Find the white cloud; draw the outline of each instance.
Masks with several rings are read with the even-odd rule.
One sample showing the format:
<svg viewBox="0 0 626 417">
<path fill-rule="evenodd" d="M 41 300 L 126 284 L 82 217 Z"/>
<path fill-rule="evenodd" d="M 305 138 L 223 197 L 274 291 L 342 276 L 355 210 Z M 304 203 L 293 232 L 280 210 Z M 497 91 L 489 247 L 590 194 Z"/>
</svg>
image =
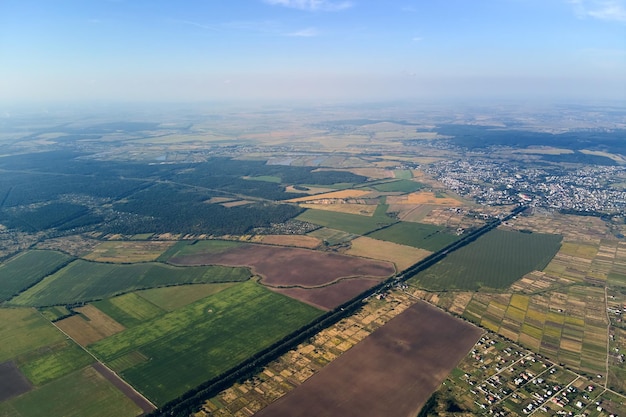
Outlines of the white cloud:
<svg viewBox="0 0 626 417">
<path fill-rule="evenodd" d="M 352 1 L 341 1 L 319 0 L 265 0 L 265 2 L 272 5 L 276 5 L 303 10 L 312 11 L 337 11 L 347 9 L 353 6 Z"/>
<path fill-rule="evenodd" d="M 573 5 L 575 13 L 581 18 L 588 17 L 603 20 L 626 22 L 626 0 L 568 0 L 568 3 Z"/>
<path fill-rule="evenodd" d="M 307 28 L 295 32 L 289 33 L 288 36 L 297 37 L 314 37 L 319 35 L 319 32 L 314 28 Z"/>
</svg>

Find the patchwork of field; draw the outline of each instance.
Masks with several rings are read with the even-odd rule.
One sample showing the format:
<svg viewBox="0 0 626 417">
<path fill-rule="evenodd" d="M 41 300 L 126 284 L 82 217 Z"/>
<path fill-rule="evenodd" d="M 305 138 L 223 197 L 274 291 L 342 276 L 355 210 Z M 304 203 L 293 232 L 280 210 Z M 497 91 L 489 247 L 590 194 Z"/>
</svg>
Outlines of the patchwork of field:
<svg viewBox="0 0 626 417">
<path fill-rule="evenodd" d="M 253 282 L 249 281 L 231 287 L 181 308 L 146 321 L 89 346 L 95 354 L 156 404 L 161 405 L 181 395 L 188 390 L 232 367 L 318 316 L 321 311 L 287 297 L 272 292 Z"/>
<path fill-rule="evenodd" d="M 30 287 L 69 262 L 73 258 L 62 253 L 54 251 L 34 250 L 24 252 L 4 263 L 0 265 L 0 302 L 9 300 L 20 292 Z"/>
<path fill-rule="evenodd" d="M 255 414 L 259 416 L 328 416 L 349 415 L 372 416 L 399 416 L 415 415 L 433 392 L 480 337 L 482 330 L 456 319 L 425 303 L 416 303 L 324 368 L 290 393 Z"/>
<path fill-rule="evenodd" d="M 355 277 L 362 278 L 383 278 L 389 276 L 395 272 L 394 266 L 387 262 L 377 261 L 324 252 L 320 252 L 297 248 L 286 248 L 249 244 L 220 253 L 208 254 L 183 255 L 170 258 L 169 262 L 178 265 L 215 265 L 240 266 L 250 267 L 256 274 L 261 275 L 263 284 L 276 287 L 294 286 L 305 287 L 314 287 L 327 285 L 341 278 Z"/>
<path fill-rule="evenodd" d="M 85 259 L 99 262 L 128 263 L 147 262 L 156 260 L 165 250 L 174 244 L 174 242 L 158 241 L 107 241 L 99 244 L 88 254 L 82 257 Z"/>
<path fill-rule="evenodd" d="M 125 264 L 109 264 L 92 262 L 81 260 L 76 260 L 52 275 L 51 275 L 10 301 L 17 305 L 44 306 L 81 303 L 104 298 L 126 292 L 163 286 L 196 283 L 245 281 L 250 278 L 249 270 L 242 268 L 232 268 L 216 266 L 204 267 L 189 267 L 185 268 L 157 263 Z"/>
<path fill-rule="evenodd" d="M 480 237 L 474 242 L 455 251 L 439 262 L 428 269 L 419 273 L 408 282 L 433 290 L 454 289 L 506 288 L 526 274 L 534 270 L 543 270 L 560 248 L 561 236 L 545 234 L 513 232 L 495 229 Z"/>
<path fill-rule="evenodd" d="M 123 331 L 125 327 L 92 305 L 89 305 L 75 309 L 79 314 L 57 321 L 56 326 L 67 334 L 75 341 L 83 346 L 93 343 L 112 335 Z"/>
<path fill-rule="evenodd" d="M 345 253 L 349 255 L 382 260 L 393 262 L 396 266 L 397 271 L 401 271 L 416 263 L 433 252 L 421 249 L 386 241 L 374 239 L 369 237 L 358 237 L 350 242 L 350 247 Z"/>
<path fill-rule="evenodd" d="M 437 251 L 460 238 L 455 234 L 451 233 L 445 228 L 433 225 L 409 222 L 399 222 L 368 234 L 368 236 L 376 239 L 393 242 L 403 245 L 410 246 L 430 251 Z"/>
</svg>

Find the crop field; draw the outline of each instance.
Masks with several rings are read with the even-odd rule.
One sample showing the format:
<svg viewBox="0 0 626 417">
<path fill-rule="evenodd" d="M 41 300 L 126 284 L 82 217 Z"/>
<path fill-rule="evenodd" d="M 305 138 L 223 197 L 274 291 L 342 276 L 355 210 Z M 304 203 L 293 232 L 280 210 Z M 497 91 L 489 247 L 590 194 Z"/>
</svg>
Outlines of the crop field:
<svg viewBox="0 0 626 417">
<path fill-rule="evenodd" d="M 394 170 L 393 173 L 394 177 L 398 179 L 403 179 L 408 180 L 414 177 L 411 170 Z"/>
<path fill-rule="evenodd" d="M 66 337 L 56 329 L 53 325 L 38 314 L 36 310 L 28 308 L 2 308 L 0 311 L 0 341 L 0 363 L 37 349 L 64 341 Z"/>
<path fill-rule="evenodd" d="M 45 351 L 32 352 L 26 355 L 22 355 L 18 360 L 20 369 L 32 384 L 36 386 L 40 386 L 46 383 L 69 374 L 93 363 L 94 359 L 82 349 L 74 343 L 70 341 L 66 341 L 47 347 Z"/>
<path fill-rule="evenodd" d="M 237 283 L 224 283 L 220 284 L 203 284 L 183 285 L 142 290 L 135 293 L 142 298 L 148 301 L 154 305 L 165 311 L 173 311 L 196 301 L 219 292 L 236 284 Z"/>
<path fill-rule="evenodd" d="M 38 417 L 42 416 L 51 417 L 131 417 L 140 415 L 142 411 L 134 403 L 91 367 L 86 367 L 82 369 L 55 380 L 23 395 L 4 402 L 0 403 L 0 416 L 7 417 Z"/>
<path fill-rule="evenodd" d="M 147 262 L 156 260 L 165 250 L 174 244 L 173 242 L 161 241 L 108 241 L 101 243 L 93 249 L 93 251 L 83 257 L 85 259 L 100 262 L 125 263 Z"/>
<path fill-rule="evenodd" d="M 308 233 L 308 235 L 322 240 L 322 242 L 331 246 L 347 242 L 353 239 L 356 235 L 346 232 L 339 230 L 329 228 L 325 227 L 321 227 Z"/>
<path fill-rule="evenodd" d="M 327 417 L 357 415 L 367 417 L 416 415 L 432 393 L 480 337 L 482 330 L 452 317 L 425 303 L 417 303 L 400 314 L 289 393 L 255 414 L 260 417 L 268 416 L 277 417 L 297 415 L 303 417 Z"/>
<path fill-rule="evenodd" d="M 260 235 L 260 243 L 274 245 L 297 247 L 312 249 L 314 249 L 321 245 L 322 241 L 318 238 L 312 236 L 296 235 Z"/>
<path fill-rule="evenodd" d="M 232 266 L 243 266 L 250 267 L 255 273 L 262 276 L 262 284 L 270 286 L 293 286 L 312 287 L 325 285 L 342 278 L 352 277 L 359 278 L 377 278 L 381 279 L 392 275 L 395 271 L 393 265 L 387 262 L 370 260 L 327 252 L 312 251 L 305 249 L 249 244 L 218 254 L 200 254 L 174 257 L 170 259 L 171 263 L 179 265 L 193 265 L 214 264 Z"/>
<path fill-rule="evenodd" d="M 379 240 L 368 237 L 359 237 L 351 241 L 350 249 L 344 253 L 349 255 L 388 261 L 395 264 L 398 271 L 402 271 L 432 253 L 429 251 L 386 241 Z"/>
<path fill-rule="evenodd" d="M 458 207 L 464 205 L 464 203 L 454 198 L 450 197 L 445 194 L 438 194 L 428 191 L 423 191 L 419 192 L 414 192 L 406 195 L 398 196 L 388 196 L 388 204 L 408 204 L 410 205 L 423 204 L 439 206 L 451 206 Z"/>
<path fill-rule="evenodd" d="M 124 326 L 92 305 L 89 305 L 75 309 L 79 314 L 65 318 L 56 322 L 56 326 L 65 332 L 80 345 L 85 346 L 117 333 L 124 330 Z"/>
<path fill-rule="evenodd" d="M 165 311 L 146 299 L 137 294 L 139 292 L 134 292 L 98 301 L 93 304 L 94 308 L 98 309 L 125 327 L 132 327 L 159 316 L 165 313 Z M 175 287 L 164 287 L 167 288 L 177 288 Z"/>
<path fill-rule="evenodd" d="M 221 267 L 217 266 L 184 268 L 156 263 L 127 264 L 116 265 L 76 260 L 56 273 L 48 277 L 10 301 L 16 305 L 45 306 L 85 302 L 110 297 L 118 294 L 137 290 L 177 284 L 222 282 L 230 282 L 247 280 L 250 275 L 246 269 Z"/>
<path fill-rule="evenodd" d="M 398 179 L 400 180 L 383 183 L 373 186 L 374 189 L 381 192 L 403 192 L 410 193 L 419 190 L 425 186 L 420 183 L 406 179 Z"/>
<path fill-rule="evenodd" d="M 46 276 L 54 272 L 72 259 L 70 256 L 54 251 L 34 250 L 21 253 L 21 254 L 0 265 L 0 302 L 8 300 L 23 290 L 38 282 Z"/>
<path fill-rule="evenodd" d="M 92 345 L 90 349 L 107 363 L 137 351 L 148 359 L 124 370 L 122 376 L 158 405 L 175 398 L 204 381 L 216 376 L 318 316 L 321 311 L 289 298 L 272 292 L 253 282 L 249 281 L 229 288 L 148 322 L 126 330 Z M 178 372 L 172 373 L 174 367 Z"/>
<path fill-rule="evenodd" d="M 377 205 L 369 204 L 348 203 L 338 202 L 317 202 L 313 203 L 301 203 L 300 207 L 308 209 L 328 211 L 364 216 L 373 216 L 376 210 Z"/>
<path fill-rule="evenodd" d="M 400 222 L 367 235 L 376 239 L 398 243 L 398 244 L 410 246 L 430 251 L 436 251 L 457 240 L 458 236 L 449 232 L 444 228 L 438 226 L 426 224 L 407 222 Z"/>
<path fill-rule="evenodd" d="M 533 233 L 512 232 L 495 229 L 480 237 L 475 241 L 454 252 L 427 270 L 421 272 L 409 281 L 434 290 L 449 289 L 464 289 L 473 290 L 484 287 L 493 288 L 506 288 L 529 272 L 535 270 L 543 270 L 560 248 L 561 237 L 557 235 L 552 235 Z"/>
<path fill-rule="evenodd" d="M 362 235 L 390 224 L 394 222 L 391 218 L 384 216 L 367 216 L 318 210 L 309 209 L 295 218 L 298 220 L 308 222 L 333 229 L 341 230 L 353 234 Z"/>
<path fill-rule="evenodd" d="M 327 199 L 347 199 L 360 198 L 369 194 L 371 192 L 366 190 L 350 189 L 345 190 L 336 191 L 320 194 L 302 197 L 287 200 L 287 202 L 299 203 L 304 202 Z"/>
<path fill-rule="evenodd" d="M 176 256 L 191 255 L 199 253 L 207 253 L 218 254 L 232 249 L 241 245 L 241 243 L 227 240 L 199 240 L 195 241 L 179 241 L 162 254 L 158 259 L 160 261 L 166 261 L 172 257 Z"/>
</svg>

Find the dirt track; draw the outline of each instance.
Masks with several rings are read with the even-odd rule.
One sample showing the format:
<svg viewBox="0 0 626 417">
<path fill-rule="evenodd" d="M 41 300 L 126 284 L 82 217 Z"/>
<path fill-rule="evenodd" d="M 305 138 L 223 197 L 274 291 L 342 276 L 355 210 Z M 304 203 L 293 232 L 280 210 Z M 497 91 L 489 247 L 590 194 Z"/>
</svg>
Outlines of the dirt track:
<svg viewBox="0 0 626 417">
<path fill-rule="evenodd" d="M 254 415 L 260 417 L 352 417 L 414 417 L 447 375 L 465 355 L 479 338 L 482 330 L 423 302 L 418 302 L 330 364 L 293 391 Z"/>
<path fill-rule="evenodd" d="M 139 407 L 143 410 L 144 414 L 148 414 L 156 409 L 152 404 L 139 394 L 129 385 L 109 369 L 101 363 L 97 362 L 92 365 L 93 368 L 110 382 L 126 396 L 134 402 Z"/>
</svg>

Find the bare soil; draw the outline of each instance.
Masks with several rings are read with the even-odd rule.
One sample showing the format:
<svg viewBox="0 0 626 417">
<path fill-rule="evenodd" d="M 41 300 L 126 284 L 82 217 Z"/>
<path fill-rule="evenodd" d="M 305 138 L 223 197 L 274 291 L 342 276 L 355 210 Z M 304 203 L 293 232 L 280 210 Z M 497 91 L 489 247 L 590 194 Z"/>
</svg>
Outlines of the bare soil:
<svg viewBox="0 0 626 417">
<path fill-rule="evenodd" d="M 260 417 L 310 417 L 358 416 L 363 417 L 414 417 L 431 395 L 480 337 L 482 330 L 423 302 L 412 306 L 324 368 L 293 391 L 254 415 Z"/>
<path fill-rule="evenodd" d="M 393 264 L 386 262 L 297 248 L 285 248 L 250 244 L 217 254 L 197 254 L 171 258 L 169 262 L 178 265 L 210 265 L 243 266 L 249 267 L 257 274 L 263 277 L 262 283 L 268 286 L 279 287 L 317 287 L 327 285 L 339 279 L 348 277 L 371 278 L 381 279 L 392 275 L 395 271 Z"/>
<path fill-rule="evenodd" d="M 325 287 L 309 289 L 299 288 L 270 288 L 274 291 L 288 296 L 316 307 L 325 310 L 331 310 L 348 301 L 368 289 L 379 283 L 379 280 L 373 279 L 350 279 L 337 282 Z"/>
<path fill-rule="evenodd" d="M 30 391 L 32 389 L 32 385 L 13 362 L 9 360 L 9 362 L 0 363 L 0 402 L 4 401 Z"/>
</svg>

